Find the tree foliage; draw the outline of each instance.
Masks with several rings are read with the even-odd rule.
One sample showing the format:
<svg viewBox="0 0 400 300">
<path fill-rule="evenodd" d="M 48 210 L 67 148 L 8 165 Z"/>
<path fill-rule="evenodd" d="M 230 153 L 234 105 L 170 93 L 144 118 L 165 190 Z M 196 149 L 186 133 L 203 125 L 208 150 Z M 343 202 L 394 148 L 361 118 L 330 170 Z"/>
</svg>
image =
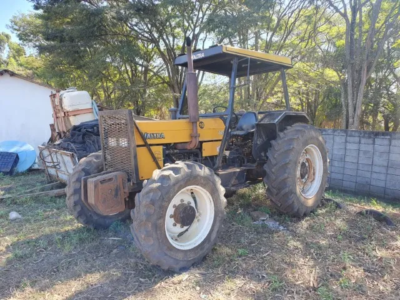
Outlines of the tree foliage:
<svg viewBox="0 0 400 300">
<path fill-rule="evenodd" d="M 95 99 L 112 108 L 131 108 L 137 114 L 163 118 L 168 117 L 168 107 L 177 106 L 185 72 L 172 64 L 175 58 L 186 51 L 184 38 L 189 35 L 195 42 L 195 48 L 204 48 L 219 43 L 292 57 L 294 68 L 287 73 L 292 109 L 306 111 L 315 126 L 397 131 L 400 124 L 400 18 L 400 2 L 392 0 L 319 0 L 313 1 L 291 0 L 127 0 L 30 0 L 35 10 L 32 14 L 15 16 L 11 21 L 10 27 L 17 35 L 21 43 L 14 43 L 7 34 L 0 34 L 0 66 L 20 71 L 60 88 L 72 86 L 89 91 Z M 246 78 L 238 80 L 240 87 L 236 93 L 236 109 L 255 110 L 284 109 L 282 87 L 277 73 L 252 76 L 249 84 Z M 200 90 L 199 94 L 201 110 L 208 111 L 218 105 L 226 105 L 228 97 L 228 80 L 199 73 Z"/>
</svg>

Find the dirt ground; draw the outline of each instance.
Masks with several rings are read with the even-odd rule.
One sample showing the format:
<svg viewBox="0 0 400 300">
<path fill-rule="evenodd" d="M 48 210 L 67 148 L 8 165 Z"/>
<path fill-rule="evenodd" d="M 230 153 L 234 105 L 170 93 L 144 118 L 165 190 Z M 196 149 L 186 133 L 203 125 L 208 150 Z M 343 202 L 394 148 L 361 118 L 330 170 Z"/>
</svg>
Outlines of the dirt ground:
<svg viewBox="0 0 400 300">
<path fill-rule="evenodd" d="M 149 265 L 137 250 L 129 229 L 129 223 L 116 223 L 109 230 L 103 231 L 90 230 L 78 224 L 66 209 L 65 198 L 25 198 L 21 197 L 0 201 L 0 299 L 7 299 L 195 299 L 400 299 L 400 207 L 381 203 L 375 199 L 356 197 L 329 191 L 328 196 L 344 204 L 345 209 L 339 209 L 332 203 L 325 204 L 308 217 L 301 219 L 289 218 L 278 213 L 265 197 L 264 187 L 259 185 L 240 192 L 229 200 L 226 220 L 223 225 L 218 243 L 207 257 L 199 264 L 182 274 L 174 274 Z M 10 178 L 0 175 L 0 194 L 20 193 L 45 182 L 43 174 L 36 172 Z M 264 225 L 254 225 L 250 215 L 251 211 L 262 211 L 288 230 L 273 230 Z M 363 208 L 371 208 L 385 212 L 398 226 L 392 228 L 369 217 L 355 214 Z M 22 219 L 12 221 L 8 220 L 10 211 L 21 213 Z"/>
</svg>

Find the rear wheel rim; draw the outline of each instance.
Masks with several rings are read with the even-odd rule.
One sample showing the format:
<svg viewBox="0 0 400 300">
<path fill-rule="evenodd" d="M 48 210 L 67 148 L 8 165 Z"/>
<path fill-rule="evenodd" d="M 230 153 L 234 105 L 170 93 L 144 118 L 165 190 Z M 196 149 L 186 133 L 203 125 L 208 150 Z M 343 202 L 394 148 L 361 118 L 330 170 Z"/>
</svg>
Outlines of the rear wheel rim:
<svg viewBox="0 0 400 300">
<path fill-rule="evenodd" d="M 169 242 L 176 248 L 182 250 L 189 250 L 194 248 L 204 241 L 211 229 L 214 219 L 214 202 L 209 192 L 202 187 L 193 185 L 186 187 L 178 192 L 171 201 L 167 209 L 165 219 L 165 232 Z M 186 215 L 184 213 L 178 214 L 182 211 L 187 212 Z M 195 213 L 194 217 L 191 213 Z"/>
<path fill-rule="evenodd" d="M 314 144 L 310 144 L 304 148 L 302 152 L 298 161 L 297 174 L 297 186 L 302 196 L 308 199 L 313 198 L 318 192 L 322 183 L 323 169 L 324 168 L 322 156 L 320 151 L 318 147 Z"/>
</svg>

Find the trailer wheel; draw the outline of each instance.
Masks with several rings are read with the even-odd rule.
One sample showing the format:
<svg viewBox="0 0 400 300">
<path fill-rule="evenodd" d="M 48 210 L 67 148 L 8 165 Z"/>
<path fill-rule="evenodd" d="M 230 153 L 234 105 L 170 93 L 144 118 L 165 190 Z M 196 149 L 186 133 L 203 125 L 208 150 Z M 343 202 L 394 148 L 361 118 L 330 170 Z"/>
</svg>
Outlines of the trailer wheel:
<svg viewBox="0 0 400 300">
<path fill-rule="evenodd" d="M 328 173 L 328 166 L 327 153 L 324 140 L 320 132 L 312 126 L 299 123 L 287 128 L 284 132 L 279 133 L 278 138 L 271 143 L 272 145 L 268 152 L 268 160 L 264 167 L 266 171 L 266 175 L 264 181 L 267 186 L 267 195 L 278 208 L 282 212 L 292 216 L 300 217 L 308 214 L 318 206 L 323 196 L 326 185 Z"/>
<path fill-rule="evenodd" d="M 129 216 L 129 209 L 117 214 L 109 216 L 101 215 L 95 212 L 83 202 L 82 197 L 81 181 L 82 177 L 103 172 L 103 162 L 101 153 L 93 153 L 85 158 L 81 159 L 77 166 L 74 169 L 72 174 L 70 175 L 66 189 L 66 195 L 67 193 L 66 202 L 67 206 L 71 214 L 82 224 L 89 227 L 99 229 L 107 229 L 113 222 L 127 219 Z"/>
<path fill-rule="evenodd" d="M 220 180 L 211 169 L 201 164 L 193 162 L 178 162 L 153 172 L 153 177 L 145 183 L 141 192 L 136 196 L 135 209 L 131 211 L 133 222 L 131 230 L 137 245 L 145 257 L 151 264 L 159 266 L 163 269 L 178 272 L 188 268 L 195 263 L 201 261 L 206 254 L 211 250 L 216 241 L 218 232 L 225 214 L 226 199 L 224 197 L 225 189 L 220 185 Z"/>
</svg>

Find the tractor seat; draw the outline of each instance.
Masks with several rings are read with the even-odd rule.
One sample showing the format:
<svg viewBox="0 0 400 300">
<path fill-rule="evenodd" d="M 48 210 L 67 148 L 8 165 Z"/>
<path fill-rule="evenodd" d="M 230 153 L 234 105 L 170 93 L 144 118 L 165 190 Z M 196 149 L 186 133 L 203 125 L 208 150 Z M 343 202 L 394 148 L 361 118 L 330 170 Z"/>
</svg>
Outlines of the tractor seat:
<svg viewBox="0 0 400 300">
<path fill-rule="evenodd" d="M 254 112 L 247 112 L 242 115 L 242 116 L 239 120 L 239 121 L 235 129 L 231 132 L 231 136 L 242 136 L 254 131 L 257 121 L 257 114 Z"/>
</svg>

